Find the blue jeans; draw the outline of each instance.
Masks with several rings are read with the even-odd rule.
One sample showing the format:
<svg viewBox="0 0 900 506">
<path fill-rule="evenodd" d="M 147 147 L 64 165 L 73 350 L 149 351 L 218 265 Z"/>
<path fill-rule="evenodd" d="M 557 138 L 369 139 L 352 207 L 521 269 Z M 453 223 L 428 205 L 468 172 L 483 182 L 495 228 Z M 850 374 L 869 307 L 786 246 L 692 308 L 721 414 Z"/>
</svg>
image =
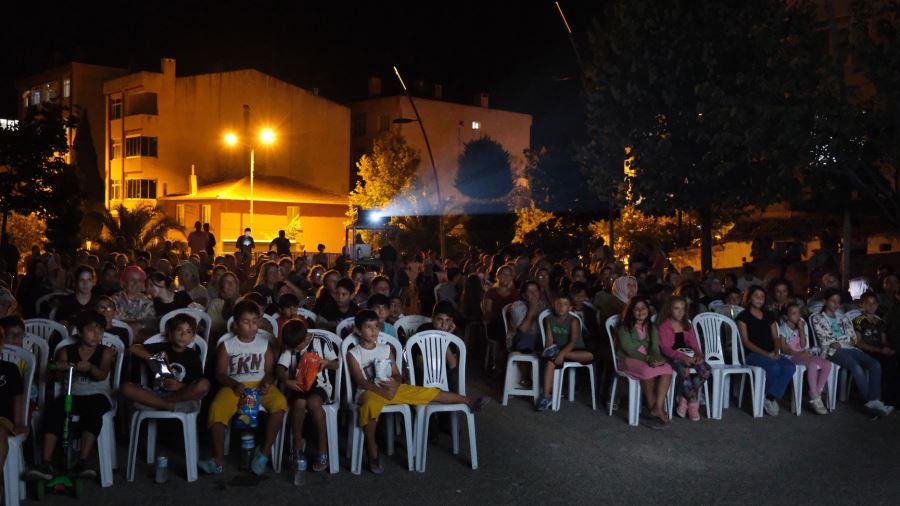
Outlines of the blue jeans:
<svg viewBox="0 0 900 506">
<path fill-rule="evenodd" d="M 872 357 L 863 351 L 855 348 L 843 348 L 838 350 L 829 358 L 832 362 L 849 371 L 860 392 L 861 396 L 865 401 L 878 400 L 881 398 L 881 366 L 878 360 Z M 868 374 L 868 379 L 866 376 L 866 371 Z"/>
<path fill-rule="evenodd" d="M 785 356 L 781 356 L 776 360 L 771 359 L 769 356 L 754 352 L 747 355 L 746 359 L 747 365 L 764 368 L 766 375 L 766 382 L 765 393 L 768 398 L 779 400 L 783 397 L 787 388 L 791 383 L 796 367 L 790 359 Z"/>
</svg>

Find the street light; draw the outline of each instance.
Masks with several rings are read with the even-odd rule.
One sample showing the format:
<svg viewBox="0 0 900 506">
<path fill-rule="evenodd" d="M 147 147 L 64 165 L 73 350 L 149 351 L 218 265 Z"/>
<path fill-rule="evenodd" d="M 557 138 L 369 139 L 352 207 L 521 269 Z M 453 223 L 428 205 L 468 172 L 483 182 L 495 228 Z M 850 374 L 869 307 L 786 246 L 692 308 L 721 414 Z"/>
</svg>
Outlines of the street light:
<svg viewBox="0 0 900 506">
<path fill-rule="evenodd" d="M 425 128 L 416 106 L 399 72 L 398 68 L 394 65 L 393 69 L 402 87 L 403 91 L 411 106 L 416 117 L 415 119 L 407 118 L 396 118 L 391 122 L 395 124 L 402 124 L 418 122 L 427 150 L 429 157 L 434 178 L 437 201 L 437 207 L 439 230 L 439 243 L 441 258 L 446 258 L 445 242 L 443 218 L 443 204 L 438 175 L 429 140 L 427 136 Z"/>
<path fill-rule="evenodd" d="M 250 220 L 250 228 L 253 228 L 254 208 L 254 187 L 255 165 L 255 149 L 254 145 L 242 142 L 238 136 L 233 132 L 229 132 L 224 135 L 224 141 L 227 145 L 232 146 L 240 145 L 250 149 L 250 204 L 249 208 Z M 276 138 L 275 132 L 271 129 L 265 128 L 259 132 L 259 142 L 264 145 L 270 145 L 274 143 Z"/>
</svg>

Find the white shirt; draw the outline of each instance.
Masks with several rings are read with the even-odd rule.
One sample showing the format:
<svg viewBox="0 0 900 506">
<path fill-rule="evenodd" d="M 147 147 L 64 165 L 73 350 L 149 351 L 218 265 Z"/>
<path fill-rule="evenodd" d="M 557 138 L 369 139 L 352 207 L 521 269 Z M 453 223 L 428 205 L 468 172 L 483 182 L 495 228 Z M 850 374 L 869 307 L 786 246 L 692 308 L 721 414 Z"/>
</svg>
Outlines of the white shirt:
<svg viewBox="0 0 900 506">
<path fill-rule="evenodd" d="M 322 340 L 314 337 L 308 348 L 299 352 L 295 352 L 291 350 L 286 350 L 282 352 L 278 359 L 277 364 L 285 368 L 288 372 L 288 377 L 292 378 L 296 376 L 296 371 L 299 359 L 303 352 L 310 351 L 314 353 L 324 360 L 334 360 L 338 357 L 330 345 L 323 345 Z M 323 368 L 317 375 L 317 386 L 321 387 L 331 398 L 333 388 L 328 375 Z"/>
<path fill-rule="evenodd" d="M 228 376 L 233 379 L 244 384 L 261 381 L 265 376 L 265 355 L 269 345 L 268 339 L 258 334 L 253 341 L 246 343 L 242 341 L 236 336 L 225 341 L 223 345 L 228 355 Z"/>
</svg>

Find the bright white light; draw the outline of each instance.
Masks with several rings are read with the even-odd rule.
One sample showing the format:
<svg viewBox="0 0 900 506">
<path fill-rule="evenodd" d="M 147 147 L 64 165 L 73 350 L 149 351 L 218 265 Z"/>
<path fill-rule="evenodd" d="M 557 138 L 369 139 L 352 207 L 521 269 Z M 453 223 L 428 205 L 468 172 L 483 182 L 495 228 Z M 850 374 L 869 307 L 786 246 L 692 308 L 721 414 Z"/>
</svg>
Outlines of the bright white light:
<svg viewBox="0 0 900 506">
<path fill-rule="evenodd" d="M 473 130 L 477 130 L 481 128 L 481 123 L 478 121 L 472 121 L 471 127 Z"/>
<path fill-rule="evenodd" d="M 369 214 L 368 217 L 369 222 L 374 224 L 379 222 L 384 216 L 384 213 L 379 211 L 374 211 Z"/>
</svg>

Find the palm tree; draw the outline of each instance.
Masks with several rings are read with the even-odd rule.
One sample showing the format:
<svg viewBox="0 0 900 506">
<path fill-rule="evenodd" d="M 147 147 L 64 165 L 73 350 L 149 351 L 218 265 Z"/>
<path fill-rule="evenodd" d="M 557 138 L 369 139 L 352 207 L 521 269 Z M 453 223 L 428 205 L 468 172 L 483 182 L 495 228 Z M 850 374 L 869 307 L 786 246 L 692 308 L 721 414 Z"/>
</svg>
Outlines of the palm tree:
<svg viewBox="0 0 900 506">
<path fill-rule="evenodd" d="M 121 251 L 125 249 L 133 249 L 153 251 L 161 250 L 170 232 L 177 232 L 184 236 L 185 228 L 172 218 L 166 215 L 162 208 L 143 204 L 131 210 L 120 203 L 115 209 L 115 214 L 106 209 L 98 215 L 102 225 L 101 234 L 98 243 L 103 251 Z"/>
</svg>

